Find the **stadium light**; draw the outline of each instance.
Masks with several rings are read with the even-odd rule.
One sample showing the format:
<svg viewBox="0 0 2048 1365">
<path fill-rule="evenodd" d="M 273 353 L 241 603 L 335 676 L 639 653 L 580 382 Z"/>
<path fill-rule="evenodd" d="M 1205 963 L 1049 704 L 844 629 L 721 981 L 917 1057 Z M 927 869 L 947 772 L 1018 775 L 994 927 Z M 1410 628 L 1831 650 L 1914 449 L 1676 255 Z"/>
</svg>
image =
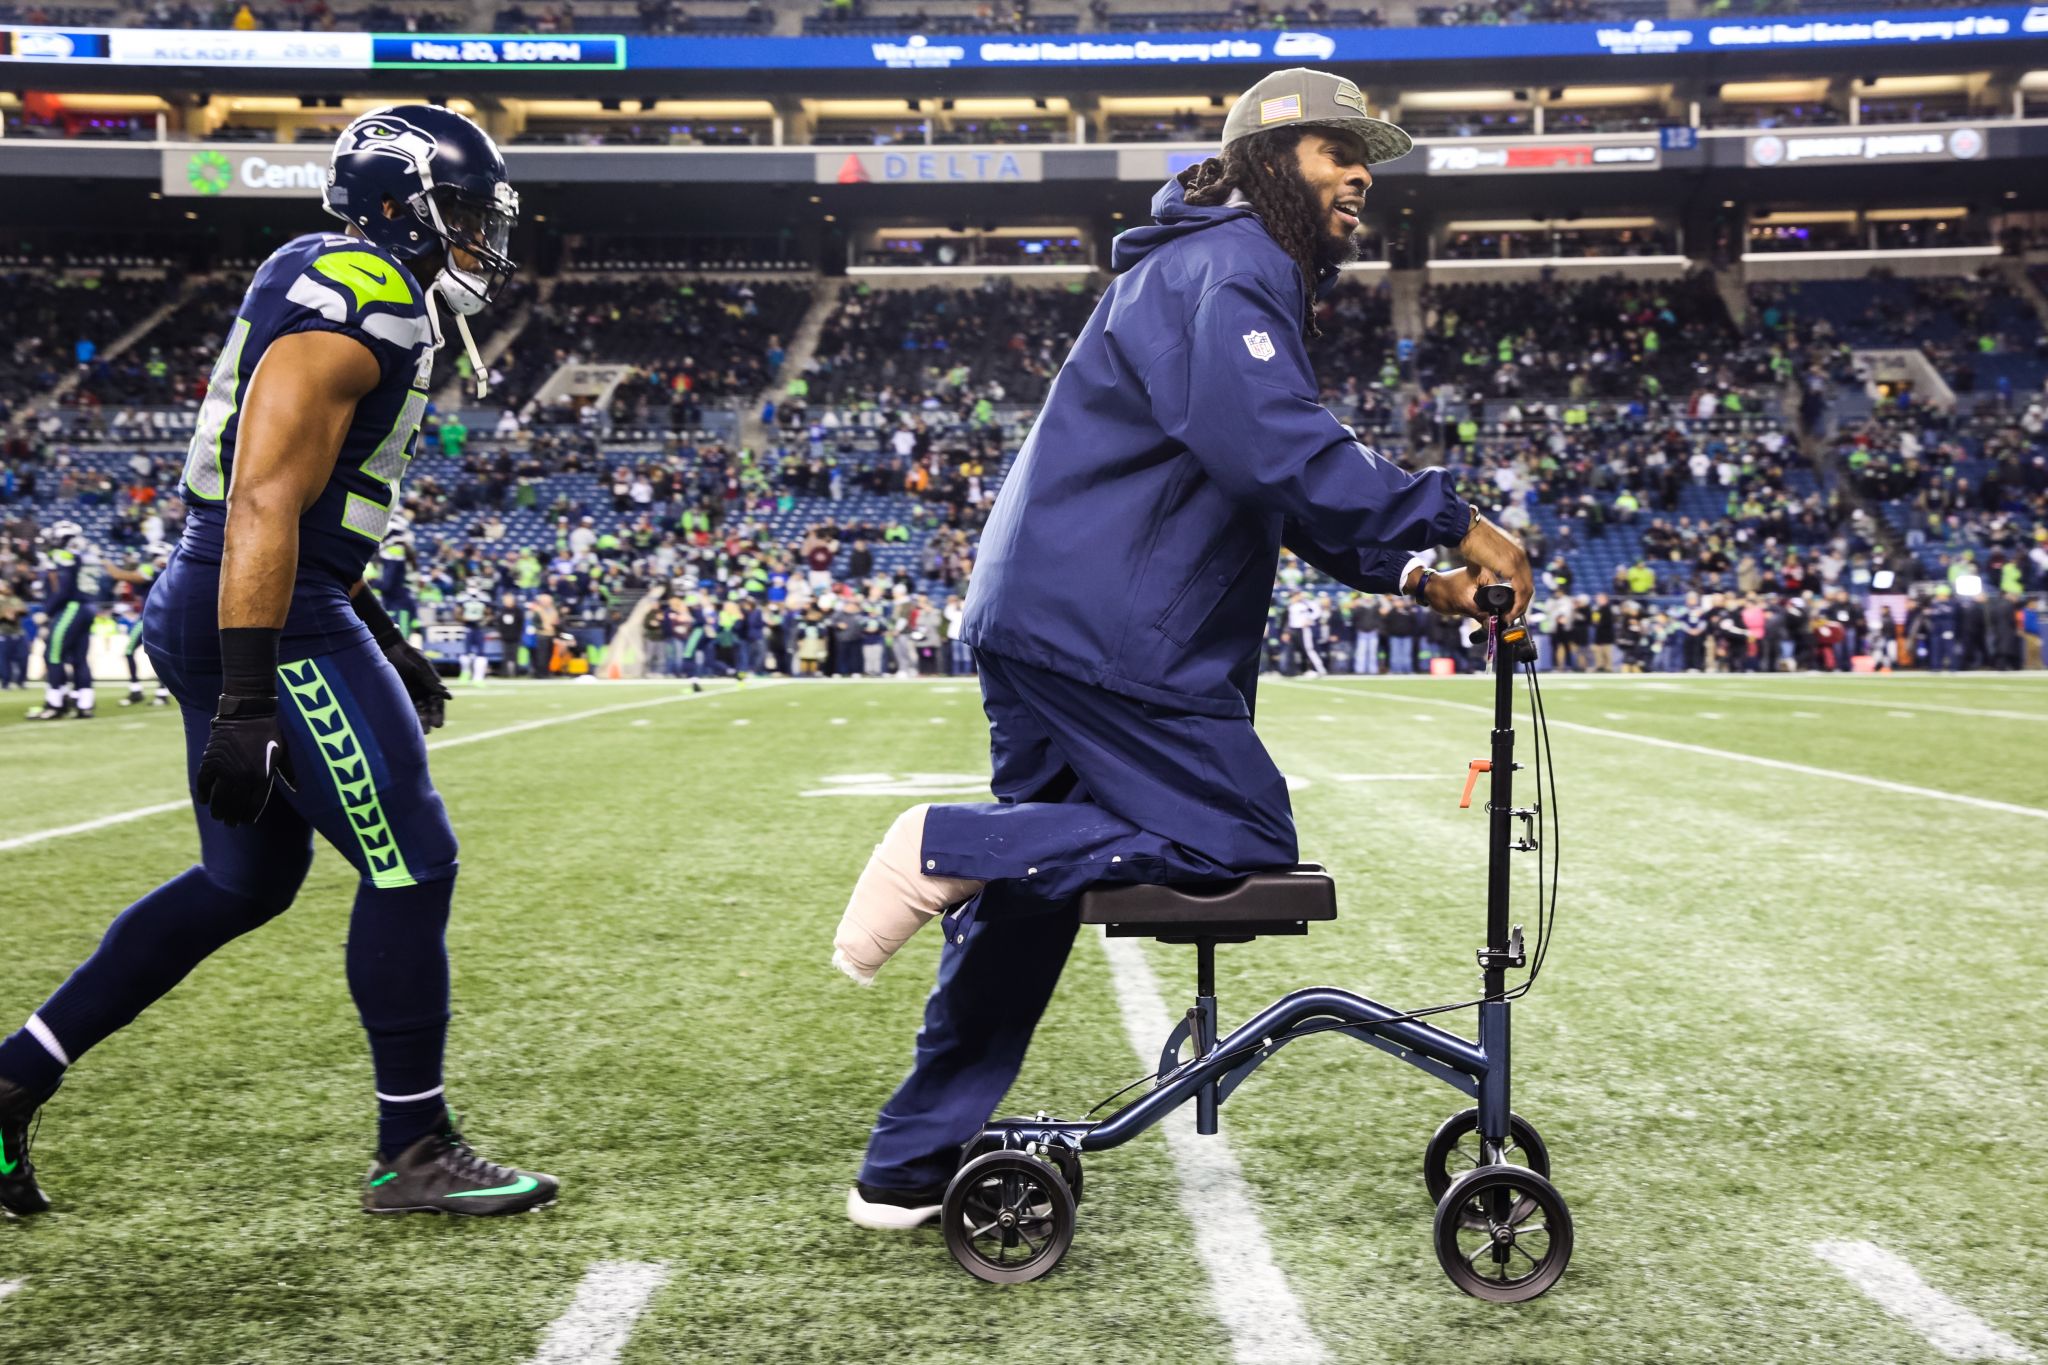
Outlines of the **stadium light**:
<svg viewBox="0 0 2048 1365">
<path fill-rule="evenodd" d="M 1744 251 L 1739 258 L 1744 263 L 1768 262 L 1792 260 L 1802 262 L 1833 261 L 1863 261 L 1878 262 L 1906 257 L 1995 257 L 2004 254 L 2002 246 L 1946 246 L 1930 248 L 1856 249 L 1836 249 L 1801 251 Z M 1633 261 L 1648 258 L 1627 258 Z"/>
</svg>

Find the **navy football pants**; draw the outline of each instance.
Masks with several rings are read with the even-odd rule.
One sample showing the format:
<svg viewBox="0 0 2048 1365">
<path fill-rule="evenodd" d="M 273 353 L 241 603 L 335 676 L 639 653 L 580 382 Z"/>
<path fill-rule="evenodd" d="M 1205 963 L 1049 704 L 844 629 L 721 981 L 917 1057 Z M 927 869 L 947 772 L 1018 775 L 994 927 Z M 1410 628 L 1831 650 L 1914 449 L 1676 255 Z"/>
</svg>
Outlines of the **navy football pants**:
<svg viewBox="0 0 2048 1365">
<path fill-rule="evenodd" d="M 945 934 L 936 986 L 927 1002 L 912 1072 L 881 1110 L 859 1179 L 884 1188 L 919 1189 L 951 1178 L 964 1145 L 987 1124 L 1012 1084 L 1077 933 L 1079 891 L 1096 882 L 1195 882 L 1297 863 L 1297 844 L 1285 782 L 1246 719 L 1203 716 L 1146 703 L 983 651 L 976 651 L 991 739 L 994 804 L 934 806 L 926 821 L 924 854 L 933 873 L 989 881 L 984 893 L 939 923 Z"/>
<path fill-rule="evenodd" d="M 97 615 L 95 609 L 86 603 L 74 600 L 63 607 L 51 618 L 45 644 L 46 687 L 80 690 L 92 687 L 93 683 L 89 662 L 90 636 Z"/>
<path fill-rule="evenodd" d="M 357 640 L 279 665 L 279 723 L 296 777 L 296 792 L 277 785 L 259 820 L 230 828 L 195 806 L 202 861 L 130 906 L 113 922 L 93 956 L 36 1012 L 60 1052 L 16 1033 L 0 1045 L 0 1056 L 32 1090 L 55 1087 L 54 1062 L 68 1063 L 129 1022 L 218 949 L 289 908 L 309 868 L 316 829 L 355 867 L 361 878 L 345 949 L 348 982 L 372 1046 L 382 1144 L 390 1155 L 425 1129 L 440 1111 L 442 1053 L 450 1009 L 445 932 L 458 850 L 444 807 L 428 776 L 425 742 L 415 710 L 392 666 L 363 632 Z M 160 588 L 151 601 L 148 648 L 158 676 L 178 699 L 185 731 L 188 789 L 203 753 L 221 684 L 212 596 L 217 575 L 209 565 L 183 566 L 197 583 L 184 593 Z"/>
</svg>

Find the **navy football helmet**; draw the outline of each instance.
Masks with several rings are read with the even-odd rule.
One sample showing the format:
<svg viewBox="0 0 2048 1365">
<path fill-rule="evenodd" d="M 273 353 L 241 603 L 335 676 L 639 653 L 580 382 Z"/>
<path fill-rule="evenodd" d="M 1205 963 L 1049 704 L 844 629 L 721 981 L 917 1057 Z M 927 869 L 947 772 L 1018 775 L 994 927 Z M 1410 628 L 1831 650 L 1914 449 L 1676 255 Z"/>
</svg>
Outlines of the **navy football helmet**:
<svg viewBox="0 0 2048 1365">
<path fill-rule="evenodd" d="M 387 106 L 359 116 L 341 133 L 333 152 L 324 196 L 325 208 L 407 263 L 439 252 L 444 263 L 434 289 L 457 315 L 470 316 L 482 310 L 517 269 L 507 250 L 520 207 L 501 153 L 489 136 L 470 119 L 445 108 L 421 103 Z M 389 198 L 401 211 L 387 218 L 383 206 Z"/>
</svg>

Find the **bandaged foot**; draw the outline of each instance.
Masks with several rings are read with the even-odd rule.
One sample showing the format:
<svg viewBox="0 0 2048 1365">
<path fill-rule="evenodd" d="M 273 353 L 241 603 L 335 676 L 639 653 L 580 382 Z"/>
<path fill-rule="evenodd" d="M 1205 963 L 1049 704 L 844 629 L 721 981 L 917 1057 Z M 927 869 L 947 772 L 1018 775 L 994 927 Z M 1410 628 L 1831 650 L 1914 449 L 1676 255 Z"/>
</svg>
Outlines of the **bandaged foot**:
<svg viewBox="0 0 2048 1365">
<path fill-rule="evenodd" d="M 985 884 L 979 880 L 929 875 L 923 863 L 922 844 L 928 804 L 903 811 L 874 850 L 854 889 L 835 936 L 833 964 L 861 985 L 872 984 L 875 974 L 925 923 L 978 893 Z"/>
</svg>

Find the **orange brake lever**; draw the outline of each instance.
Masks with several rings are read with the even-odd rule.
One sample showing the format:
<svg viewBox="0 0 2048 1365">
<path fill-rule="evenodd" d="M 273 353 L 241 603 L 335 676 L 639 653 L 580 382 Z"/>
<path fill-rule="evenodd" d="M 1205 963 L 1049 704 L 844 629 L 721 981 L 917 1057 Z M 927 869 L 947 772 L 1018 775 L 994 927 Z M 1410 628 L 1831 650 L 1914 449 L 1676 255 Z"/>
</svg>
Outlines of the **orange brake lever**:
<svg viewBox="0 0 2048 1365">
<path fill-rule="evenodd" d="M 1464 810 L 1471 805 L 1472 794 L 1479 774 L 1491 772 L 1492 764 L 1489 759 L 1474 759 L 1468 763 L 1468 775 L 1459 807 Z"/>
</svg>

